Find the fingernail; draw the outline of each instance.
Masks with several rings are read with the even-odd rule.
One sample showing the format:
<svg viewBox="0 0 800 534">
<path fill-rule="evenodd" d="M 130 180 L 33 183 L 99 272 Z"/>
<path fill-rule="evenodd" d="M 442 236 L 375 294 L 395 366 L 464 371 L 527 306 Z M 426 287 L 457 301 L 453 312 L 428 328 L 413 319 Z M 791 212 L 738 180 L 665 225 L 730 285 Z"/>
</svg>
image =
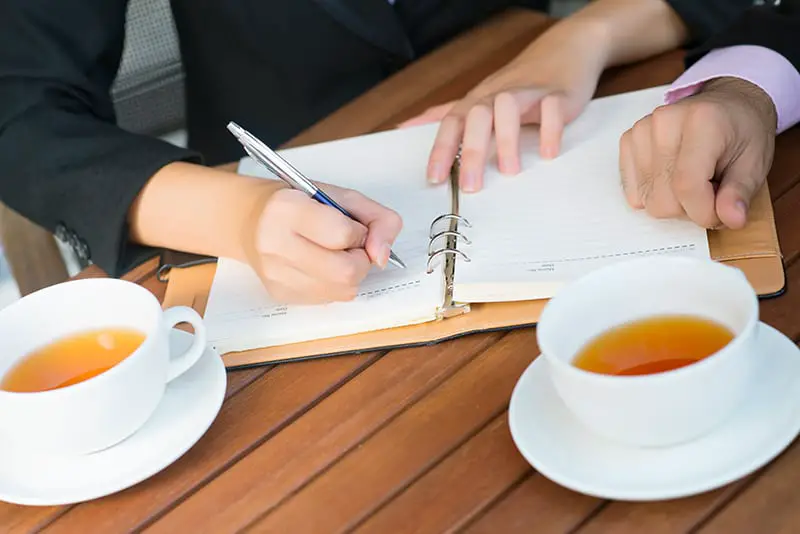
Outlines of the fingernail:
<svg viewBox="0 0 800 534">
<path fill-rule="evenodd" d="M 429 168 L 428 181 L 431 183 L 438 183 L 442 181 L 442 165 L 438 163 L 432 165 L 430 169 Z"/>
<path fill-rule="evenodd" d="M 542 151 L 543 157 L 547 159 L 551 159 L 555 158 L 556 154 L 554 147 L 550 146 L 543 146 Z"/>
<path fill-rule="evenodd" d="M 519 172 L 518 167 L 515 161 L 511 160 L 501 160 L 499 165 L 501 174 L 514 175 Z"/>
<path fill-rule="evenodd" d="M 471 192 L 477 191 L 477 174 L 473 171 L 466 171 L 462 177 L 462 188 L 464 191 Z"/>
<path fill-rule="evenodd" d="M 736 208 L 744 214 L 748 213 L 747 212 L 747 206 L 743 200 L 739 200 L 736 203 Z"/>
<path fill-rule="evenodd" d="M 387 266 L 391 248 L 389 244 L 382 244 L 381 251 L 378 258 L 378 265 L 382 270 Z"/>
</svg>

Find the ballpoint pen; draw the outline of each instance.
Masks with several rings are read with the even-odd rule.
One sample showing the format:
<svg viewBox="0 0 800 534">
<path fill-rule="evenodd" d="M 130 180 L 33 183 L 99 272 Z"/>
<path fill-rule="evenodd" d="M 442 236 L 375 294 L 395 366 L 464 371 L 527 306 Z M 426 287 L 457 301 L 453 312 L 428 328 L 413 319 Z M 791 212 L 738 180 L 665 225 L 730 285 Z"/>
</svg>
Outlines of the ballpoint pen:
<svg viewBox="0 0 800 534">
<path fill-rule="evenodd" d="M 247 154 L 293 188 L 303 191 L 313 199 L 336 209 L 346 216 L 353 220 L 358 220 L 332 199 L 288 162 L 245 129 L 232 121 L 226 126 L 242 145 Z M 406 268 L 406 266 L 394 252 L 390 250 L 389 262 L 400 268 Z"/>
</svg>

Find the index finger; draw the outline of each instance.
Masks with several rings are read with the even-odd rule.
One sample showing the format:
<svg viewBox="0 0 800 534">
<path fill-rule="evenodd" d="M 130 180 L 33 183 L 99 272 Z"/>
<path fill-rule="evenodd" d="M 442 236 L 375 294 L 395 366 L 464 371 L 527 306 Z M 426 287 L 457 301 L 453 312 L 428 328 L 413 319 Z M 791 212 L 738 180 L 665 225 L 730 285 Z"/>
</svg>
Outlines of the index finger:
<svg viewBox="0 0 800 534">
<path fill-rule="evenodd" d="M 402 229 L 402 219 L 397 212 L 355 191 L 347 190 L 341 192 L 341 204 L 359 221 L 368 228 L 364 246 L 372 262 L 382 267 L 386 265 L 391 247 Z"/>
<path fill-rule="evenodd" d="M 368 233 L 366 225 L 348 217 L 335 208 L 309 198 L 293 215 L 292 228 L 295 233 L 329 250 L 345 250 L 364 247 Z"/>
<path fill-rule="evenodd" d="M 450 114 L 443 119 L 439 127 L 431 152 L 429 159 L 427 172 L 428 180 L 432 183 L 438 184 L 443 182 L 447 179 L 459 148 L 464 131 L 464 120 L 462 116 L 457 114 Z"/>
</svg>

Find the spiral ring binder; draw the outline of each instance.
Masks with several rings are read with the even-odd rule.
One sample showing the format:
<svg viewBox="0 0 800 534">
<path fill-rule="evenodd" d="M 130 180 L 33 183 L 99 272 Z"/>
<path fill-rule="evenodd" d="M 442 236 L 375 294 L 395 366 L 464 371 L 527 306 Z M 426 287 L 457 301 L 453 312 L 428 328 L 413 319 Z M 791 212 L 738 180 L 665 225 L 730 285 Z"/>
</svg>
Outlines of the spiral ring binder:
<svg viewBox="0 0 800 534">
<path fill-rule="evenodd" d="M 427 265 L 427 273 L 430 274 L 433 272 L 432 261 L 437 257 L 441 255 L 448 254 L 458 254 L 467 262 L 471 261 L 469 257 L 464 253 L 460 250 L 456 249 L 440 249 L 429 255 Z"/>
<path fill-rule="evenodd" d="M 456 259 L 460 257 L 465 262 L 471 261 L 468 255 L 457 247 L 459 237 L 468 246 L 472 242 L 459 229 L 459 224 L 468 229 L 472 226 L 467 219 L 458 214 L 458 178 L 461 152 L 460 147 L 450 171 L 451 207 L 451 213 L 445 213 L 435 218 L 430 224 L 427 267 L 427 273 L 431 275 L 434 271 L 434 261 L 443 257 L 444 265 L 443 271 L 444 281 L 444 291 L 443 302 L 437 313 L 439 318 L 446 318 L 465 313 L 469 311 L 470 307 L 468 303 L 456 303 L 453 298 L 454 278 Z M 436 227 L 442 220 L 449 223 L 447 229 L 437 231 Z M 432 250 L 434 246 L 443 237 L 445 243 L 439 248 Z"/>
<path fill-rule="evenodd" d="M 457 231 L 445 230 L 431 236 L 430 239 L 428 249 L 428 255 L 432 254 L 431 248 L 438 238 L 445 236 L 454 236 L 463 240 L 465 244 L 470 245 L 471 241 L 463 234 Z"/>
<path fill-rule="evenodd" d="M 467 245 L 471 245 L 471 241 L 461 232 L 456 228 L 459 222 L 469 228 L 471 225 L 468 220 L 458 214 L 448 213 L 436 217 L 430 225 L 428 250 L 427 273 L 430 274 L 433 272 L 433 260 L 440 256 L 449 255 L 457 255 L 467 262 L 471 261 L 468 255 L 456 247 L 458 237 Z M 450 220 L 450 225 L 449 229 L 434 233 L 436 224 L 443 220 Z M 434 250 L 431 249 L 440 237 L 447 237 L 444 247 Z"/>
<path fill-rule="evenodd" d="M 471 223 L 465 218 L 459 215 L 451 213 L 447 213 L 449 214 L 444 214 L 439 216 L 435 218 L 431 224 L 431 230 L 429 235 L 432 234 L 434 226 L 440 221 L 446 219 L 450 219 L 454 220 L 459 221 L 464 224 L 465 227 L 470 228 L 472 227 Z"/>
</svg>

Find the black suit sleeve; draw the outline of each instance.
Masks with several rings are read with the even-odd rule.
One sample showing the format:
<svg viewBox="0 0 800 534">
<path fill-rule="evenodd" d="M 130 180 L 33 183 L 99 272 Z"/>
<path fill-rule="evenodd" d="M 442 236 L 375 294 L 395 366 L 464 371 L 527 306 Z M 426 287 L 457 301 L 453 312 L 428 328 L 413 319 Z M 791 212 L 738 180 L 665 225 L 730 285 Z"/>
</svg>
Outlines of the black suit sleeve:
<svg viewBox="0 0 800 534">
<path fill-rule="evenodd" d="M 763 5 L 751 8 L 740 16 L 724 30 L 710 38 L 700 46 L 689 53 L 686 58 L 686 68 L 690 67 L 711 50 L 739 45 L 755 45 L 765 47 L 779 53 L 787 59 L 800 72 L 800 0 L 784 0 L 779 7 Z"/>
<path fill-rule="evenodd" d="M 198 154 L 150 137 L 130 133 L 116 126 L 110 90 L 121 60 L 127 0 L 3 0 L 0 4 L 0 197 L 6 205 L 52 232 L 66 236 L 73 246 L 112 276 L 117 276 L 156 252 L 129 243 L 126 216 L 130 205 L 151 176 L 166 163 L 180 160 L 200 162 Z"/>
<path fill-rule="evenodd" d="M 743 12 L 753 5 L 753 0 L 665 0 L 678 15 L 687 27 L 689 32 L 689 41 L 687 46 L 691 47 L 699 45 L 728 26 Z"/>
</svg>

